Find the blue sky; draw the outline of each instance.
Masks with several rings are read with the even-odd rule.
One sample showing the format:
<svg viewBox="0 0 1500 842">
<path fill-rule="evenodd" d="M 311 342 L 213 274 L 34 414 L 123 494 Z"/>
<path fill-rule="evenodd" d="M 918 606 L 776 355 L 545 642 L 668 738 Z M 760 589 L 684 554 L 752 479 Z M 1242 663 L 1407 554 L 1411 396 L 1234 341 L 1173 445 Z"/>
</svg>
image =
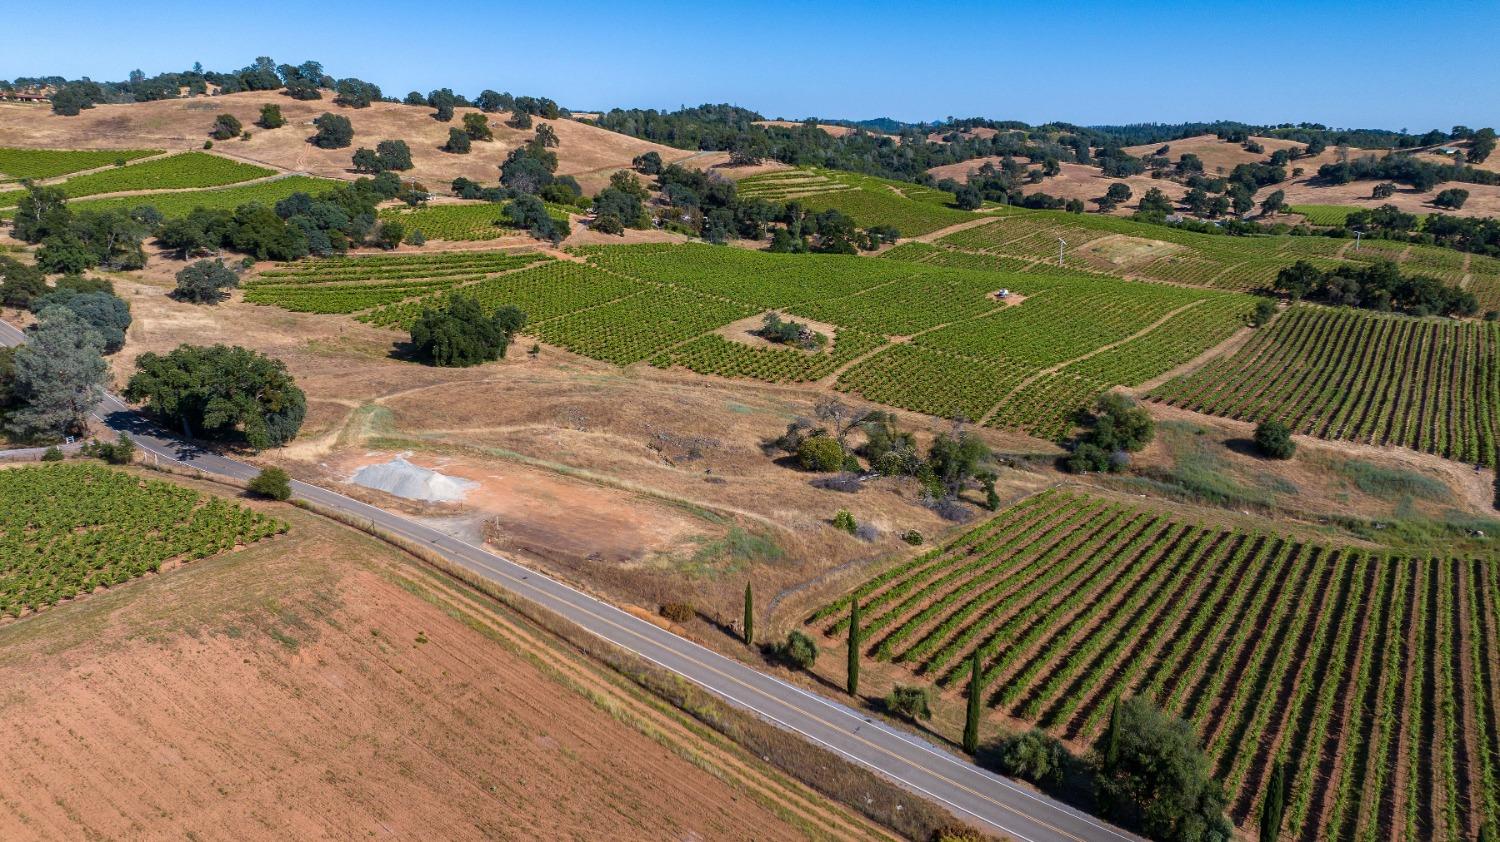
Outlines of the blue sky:
<svg viewBox="0 0 1500 842">
<path fill-rule="evenodd" d="M 484 87 L 552 97 L 569 108 L 658 107 L 729 101 L 771 116 L 924 119 L 963 116 L 1100 123 L 1232 119 L 1251 122 L 1316 121 L 1331 125 L 1426 129 L 1500 124 L 1500 63 L 1494 59 L 1500 30 L 1500 2 L 1261 0 L 1257 2 L 884 2 L 631 3 L 560 0 L 553 2 L 258 2 L 222 5 L 180 2 L 64 2 L 54 6 L 67 25 L 0 28 L 0 78 L 47 74 L 117 79 L 138 67 L 150 73 L 187 67 L 196 60 L 213 69 L 238 68 L 264 53 L 283 63 L 319 59 L 330 73 L 374 80 L 390 94 L 448 86 L 472 96 Z"/>
</svg>

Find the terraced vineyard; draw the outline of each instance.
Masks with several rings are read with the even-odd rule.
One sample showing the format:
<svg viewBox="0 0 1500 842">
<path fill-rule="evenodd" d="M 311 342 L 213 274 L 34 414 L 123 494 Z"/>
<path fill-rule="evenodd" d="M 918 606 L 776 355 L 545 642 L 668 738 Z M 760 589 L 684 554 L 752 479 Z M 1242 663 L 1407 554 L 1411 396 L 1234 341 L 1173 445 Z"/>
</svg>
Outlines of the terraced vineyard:
<svg viewBox="0 0 1500 842">
<path fill-rule="evenodd" d="M 0 615 L 16 616 L 92 590 L 117 585 L 150 571 L 173 559 L 199 559 L 284 531 L 285 525 L 234 503 L 162 481 L 141 479 L 125 472 L 90 464 L 69 464 L 0 470 Z"/>
<path fill-rule="evenodd" d="M 0 180 L 47 179 L 85 170 L 109 166 L 121 161 L 128 161 L 161 153 L 162 150 L 138 149 L 104 150 L 72 150 L 28 149 L 4 147 L 0 149 Z"/>
<path fill-rule="evenodd" d="M 1368 550 L 1319 546 L 1271 534 L 1250 534 L 1193 524 L 1150 508 L 1055 489 L 1027 499 L 949 544 L 884 571 L 809 617 L 809 625 L 838 639 L 847 634 L 849 603 L 858 599 L 867 656 L 900 665 L 955 694 L 967 692 L 970 659 L 978 653 L 984 690 L 990 706 L 1069 739 L 1090 740 L 1103 730 L 1114 699 L 1140 694 L 1194 726 L 1231 798 L 1231 816 L 1249 831 L 1274 760 L 1288 762 L 1291 784 L 1285 828 L 1301 839 L 1472 838 L 1500 799 L 1500 718 L 1496 682 L 1500 664 L 1500 573 L 1493 558 L 1401 557 Z"/>
<path fill-rule="evenodd" d="M 1298 305 L 1261 330 L 1240 351 L 1153 390 L 1151 399 L 1192 410 L 1243 420 L 1281 419 L 1298 432 L 1330 439 L 1404 446 L 1471 463 L 1493 465 L 1500 436 L 1500 324 L 1416 318 Z"/>
<path fill-rule="evenodd" d="M 457 288 L 490 308 L 513 304 L 528 313 L 527 335 L 581 354 L 623 365 L 644 361 L 659 367 L 680 366 L 700 373 L 784 383 L 832 379 L 836 387 L 878 402 L 945 417 L 958 415 L 1055 438 L 1068 433 L 1075 411 L 1114 385 L 1137 385 L 1200 354 L 1240 329 L 1252 305 L 1248 296 L 1052 271 L 1004 273 L 847 256 L 771 254 L 703 245 L 592 246 L 576 250 L 588 262 L 550 261 L 534 267 L 491 252 L 318 261 L 264 274 L 247 288 L 246 300 L 310 312 L 353 313 L 373 324 L 407 329 L 421 311 Z M 820 352 L 755 346 L 718 335 L 719 328 L 772 310 L 833 325 L 832 346 Z M 1005 301 L 992 294 L 1003 287 L 1015 293 Z"/>
<path fill-rule="evenodd" d="M 795 201 L 813 212 L 837 208 L 863 227 L 882 225 L 895 227 L 905 237 L 921 235 L 976 218 L 973 213 L 953 208 L 954 197 L 947 192 L 911 184 L 856 174 L 815 168 L 777 171 L 748 177 L 738 182 L 741 195 L 782 202 Z"/>
<path fill-rule="evenodd" d="M 1500 266 L 1469 260 L 1465 254 L 1450 249 L 1374 240 L 1357 244 L 1347 239 L 1303 236 L 1235 236 L 1204 234 L 1112 217 L 1012 209 L 992 222 L 950 233 L 935 243 L 949 254 L 921 244 L 905 244 L 883 256 L 946 265 L 980 266 L 985 261 L 1057 266 L 1059 239 L 1064 240 L 1063 267 L 1078 271 L 1097 272 L 1194 286 L 1250 291 L 1267 287 L 1281 269 L 1301 259 L 1325 269 L 1349 262 L 1397 261 L 1409 273 L 1434 276 L 1454 285 L 1468 283 L 1477 293 L 1500 287 Z"/>
<path fill-rule="evenodd" d="M 188 152 L 82 175 L 67 180 L 58 185 L 70 199 L 106 193 L 147 190 L 166 190 L 215 187 L 276 175 L 274 170 L 201 152 Z"/>
<path fill-rule="evenodd" d="M 69 203 L 76 210 L 128 210 L 147 205 L 154 207 L 168 218 L 184 216 L 200 207 L 213 210 L 233 210 L 243 204 L 254 202 L 270 205 L 295 193 L 302 192 L 315 195 L 344 183 L 336 180 L 305 176 L 289 176 L 248 185 L 201 190 L 170 191 L 97 199 L 85 199 Z"/>
<path fill-rule="evenodd" d="M 267 271 L 245 286 L 245 300 L 251 303 L 276 305 L 292 311 L 322 313 L 352 313 L 446 290 L 499 273 L 519 269 L 551 258 L 532 252 L 456 252 L 412 256 L 402 255 L 334 258 L 299 264 L 295 268 Z"/>
<path fill-rule="evenodd" d="M 505 217 L 503 203 L 478 202 L 439 204 L 416 208 L 389 208 L 380 210 L 381 219 L 396 219 L 409 229 L 420 230 L 426 239 L 450 241 L 466 241 L 489 240 L 517 233 Z M 550 216 L 561 221 L 567 221 L 568 211 L 560 206 L 548 204 L 547 209 Z"/>
</svg>

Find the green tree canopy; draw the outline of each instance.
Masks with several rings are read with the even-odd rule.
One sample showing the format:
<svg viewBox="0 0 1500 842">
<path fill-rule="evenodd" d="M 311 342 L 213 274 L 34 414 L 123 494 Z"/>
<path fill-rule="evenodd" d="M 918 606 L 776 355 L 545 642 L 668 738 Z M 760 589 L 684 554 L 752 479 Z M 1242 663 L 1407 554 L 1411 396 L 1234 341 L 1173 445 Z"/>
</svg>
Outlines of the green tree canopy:
<svg viewBox="0 0 1500 842">
<path fill-rule="evenodd" d="M 109 369 L 102 356 L 104 345 L 99 335 L 81 316 L 64 307 L 54 306 L 44 309 L 38 316 L 38 322 L 27 330 L 28 342 L 14 353 L 10 389 L 13 407 L 7 418 L 7 428 L 24 438 L 53 437 L 80 433 L 85 429 L 87 418 L 101 398 L 109 377 Z"/>
<path fill-rule="evenodd" d="M 1099 766 L 1098 788 L 1100 804 L 1107 816 L 1162 842 L 1229 842 L 1233 830 L 1225 815 L 1226 797 L 1190 726 L 1155 709 L 1143 698 L 1133 697 L 1120 703 L 1117 726 L 1104 731 L 1096 748 Z M 1107 762 L 1104 742 L 1115 741 L 1113 762 Z"/>
<path fill-rule="evenodd" d="M 256 450 L 283 445 L 295 437 L 306 415 L 306 399 L 281 361 L 238 346 L 196 346 L 183 344 L 165 356 L 146 352 L 137 361 L 137 373 L 131 378 L 125 393 L 128 399 L 145 403 L 146 410 L 174 426 L 180 426 L 189 437 L 196 435 L 211 439 L 226 440 L 241 438 Z"/>
<path fill-rule="evenodd" d="M 199 304 L 215 304 L 227 297 L 227 290 L 238 286 L 239 276 L 224 264 L 222 259 L 198 261 L 179 271 L 176 275 L 177 284 L 174 294 L 179 300 Z"/>
<path fill-rule="evenodd" d="M 503 358 L 514 334 L 524 326 L 526 315 L 514 307 L 503 307 L 488 315 L 476 299 L 466 296 L 454 296 L 438 309 L 425 309 L 411 328 L 412 352 L 417 358 L 434 365 L 452 367 L 465 367 Z"/>
</svg>

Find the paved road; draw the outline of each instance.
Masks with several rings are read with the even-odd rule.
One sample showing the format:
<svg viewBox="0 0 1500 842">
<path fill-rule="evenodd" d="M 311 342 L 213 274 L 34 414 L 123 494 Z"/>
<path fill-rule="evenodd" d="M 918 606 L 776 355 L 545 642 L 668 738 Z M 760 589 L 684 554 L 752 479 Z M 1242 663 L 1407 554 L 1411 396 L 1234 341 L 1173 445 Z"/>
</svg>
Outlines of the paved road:
<svg viewBox="0 0 1500 842">
<path fill-rule="evenodd" d="M 293 492 L 300 498 L 368 520 L 383 529 L 428 546 L 454 562 L 582 626 L 594 634 L 690 680 L 719 697 L 927 797 L 969 821 L 1024 842 L 1060 840 L 1135 840 L 1134 836 L 1004 778 L 982 770 L 953 753 L 836 702 L 793 685 L 702 647 L 528 568 L 416 522 L 321 487 L 293 481 Z M 143 451 L 214 474 L 243 479 L 253 477 L 259 469 L 198 449 L 161 431 L 114 396 L 107 395 L 97 414 L 110 428 L 129 433 Z M 25 338 L 13 327 L 0 321 L 0 344 L 16 344 Z"/>
</svg>

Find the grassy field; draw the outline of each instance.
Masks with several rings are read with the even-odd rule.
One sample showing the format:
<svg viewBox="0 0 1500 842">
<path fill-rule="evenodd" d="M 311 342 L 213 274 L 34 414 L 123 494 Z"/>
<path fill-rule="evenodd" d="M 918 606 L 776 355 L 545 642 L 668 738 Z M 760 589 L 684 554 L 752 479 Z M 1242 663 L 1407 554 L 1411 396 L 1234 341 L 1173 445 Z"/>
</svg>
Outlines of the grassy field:
<svg viewBox="0 0 1500 842">
<path fill-rule="evenodd" d="M 79 171 L 109 166 L 118 162 L 159 154 L 163 150 L 141 149 L 99 150 L 65 150 L 8 148 L 0 148 L 0 180 L 48 179 Z"/>
<path fill-rule="evenodd" d="M 50 605 L 101 586 L 108 587 L 156 570 L 168 560 L 205 558 L 244 543 L 252 543 L 285 529 L 282 524 L 216 497 L 210 498 L 166 482 L 140 479 L 127 473 L 89 464 L 0 469 L 0 614 L 13 616 Z"/>
<path fill-rule="evenodd" d="M 1493 465 L 1500 434 L 1500 324 L 1414 318 L 1299 305 L 1275 320 L 1234 355 L 1218 359 L 1198 371 L 1165 384 L 1151 393 L 1153 399 L 1200 412 L 1253 421 L 1271 418 L 1285 421 L 1296 431 L 1324 438 L 1404 446 L 1475 464 Z"/>
<path fill-rule="evenodd" d="M 1207 527 L 1151 509 L 1068 491 L 1050 491 L 1026 499 L 948 545 L 888 569 L 812 615 L 809 624 L 834 638 L 846 637 L 849 602 L 859 600 L 867 657 L 897 664 L 954 693 L 967 692 L 970 659 L 980 657 L 985 698 L 990 707 L 1068 738 L 1087 742 L 1102 731 L 1115 698 L 1139 694 L 1195 726 L 1218 778 L 1226 782 L 1236 823 L 1251 828 L 1273 759 L 1286 761 L 1292 773 L 1286 827 L 1300 839 L 1453 838 L 1473 834 L 1479 818 L 1495 811 L 1500 775 L 1500 744 L 1494 704 L 1499 657 L 1500 578 L 1492 559 L 1404 556 L 1311 544 L 1280 536 Z"/>
<path fill-rule="evenodd" d="M 951 194 L 931 188 L 851 173 L 819 169 L 799 169 L 767 173 L 749 177 L 739 182 L 739 191 L 742 195 L 783 202 L 796 201 L 809 210 L 818 211 L 837 209 L 849 216 L 859 225 L 865 227 L 880 225 L 893 226 L 905 237 L 922 235 L 975 218 L 974 214 L 955 208 Z"/>
</svg>

